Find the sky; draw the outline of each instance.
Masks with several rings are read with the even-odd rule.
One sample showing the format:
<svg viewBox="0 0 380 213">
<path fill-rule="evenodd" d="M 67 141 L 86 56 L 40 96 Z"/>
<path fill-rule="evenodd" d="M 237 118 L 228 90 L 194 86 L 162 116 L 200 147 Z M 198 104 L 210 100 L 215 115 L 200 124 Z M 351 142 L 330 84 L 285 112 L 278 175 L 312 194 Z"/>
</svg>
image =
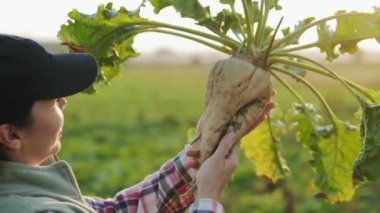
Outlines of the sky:
<svg viewBox="0 0 380 213">
<path fill-rule="evenodd" d="M 101 0 L 2 0 L 0 11 L 0 32 L 4 33 L 17 35 L 30 38 L 39 41 L 59 41 L 56 35 L 59 30 L 61 25 L 66 23 L 68 19 L 67 15 L 74 7 L 81 12 L 89 14 L 96 12 L 97 6 L 109 2 Z M 364 12 L 371 12 L 376 5 L 380 7 L 380 0 L 278 0 L 283 10 L 268 21 L 274 27 L 282 15 L 284 18 L 282 26 L 288 26 L 292 27 L 300 20 L 312 16 L 319 18 L 334 14 L 338 10 L 354 10 Z M 181 38 L 154 33 L 139 34 L 135 39 L 134 47 L 141 53 L 157 51 L 159 49 L 167 48 L 177 52 L 213 51 L 209 48 Z M 159 15 L 154 15 L 149 8 L 140 11 L 142 16 L 153 19 L 183 26 L 194 26 L 190 20 L 180 20 L 174 10 L 168 9 L 163 10 Z M 112 0 L 113 4 L 117 9 L 121 6 L 125 6 L 129 9 L 135 9 L 141 0 Z M 380 45 L 373 41 L 359 44 L 365 49 L 372 50 L 380 49 Z M 218 0 L 199 0 L 204 5 L 218 5 Z M 312 31 L 302 39 L 306 41 L 313 39 Z M 214 11 L 221 9 L 214 7 Z"/>
</svg>

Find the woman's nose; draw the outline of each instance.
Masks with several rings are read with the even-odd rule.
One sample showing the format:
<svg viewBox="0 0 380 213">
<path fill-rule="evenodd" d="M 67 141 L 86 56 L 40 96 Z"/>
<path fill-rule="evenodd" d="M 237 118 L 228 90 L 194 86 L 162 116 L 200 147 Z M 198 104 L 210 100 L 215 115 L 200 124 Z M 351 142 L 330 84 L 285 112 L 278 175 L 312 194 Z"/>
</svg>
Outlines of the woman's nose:
<svg viewBox="0 0 380 213">
<path fill-rule="evenodd" d="M 58 101 L 59 107 L 63 110 L 67 104 L 67 100 L 64 98 L 59 98 Z"/>
</svg>

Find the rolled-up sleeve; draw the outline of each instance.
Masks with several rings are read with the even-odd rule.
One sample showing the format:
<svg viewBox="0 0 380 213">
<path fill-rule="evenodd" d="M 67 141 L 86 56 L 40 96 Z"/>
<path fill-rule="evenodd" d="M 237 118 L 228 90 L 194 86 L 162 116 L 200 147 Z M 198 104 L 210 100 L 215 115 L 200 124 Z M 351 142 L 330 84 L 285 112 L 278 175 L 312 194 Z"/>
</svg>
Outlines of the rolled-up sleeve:
<svg viewBox="0 0 380 213">
<path fill-rule="evenodd" d="M 98 212 L 105 212 L 107 213 L 114 212 L 184 212 L 194 200 L 194 194 L 189 192 L 189 188 L 194 184 L 194 180 L 191 174 L 191 169 L 188 165 L 187 161 L 189 160 L 185 153 L 185 149 L 174 158 L 164 163 L 160 170 L 148 176 L 141 182 L 131 187 L 125 189 L 119 192 L 112 198 L 105 199 L 96 197 L 84 197 L 86 203 Z"/>
</svg>

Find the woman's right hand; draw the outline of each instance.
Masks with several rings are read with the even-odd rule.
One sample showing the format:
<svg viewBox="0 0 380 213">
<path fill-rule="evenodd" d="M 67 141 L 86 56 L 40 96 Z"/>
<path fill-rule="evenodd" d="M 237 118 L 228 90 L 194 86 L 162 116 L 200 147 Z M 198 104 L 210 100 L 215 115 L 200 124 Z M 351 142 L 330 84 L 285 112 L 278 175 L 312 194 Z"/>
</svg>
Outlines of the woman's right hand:
<svg viewBox="0 0 380 213">
<path fill-rule="evenodd" d="M 197 190 L 197 198 L 209 198 L 213 199 L 218 200 L 226 184 L 229 180 L 232 174 L 236 168 L 238 164 L 240 151 L 240 138 L 234 132 L 230 132 L 223 137 L 220 142 L 215 152 L 205 161 L 201 165 L 196 176 Z M 265 107 L 261 113 L 258 119 L 253 123 L 245 130 L 245 134 L 247 134 L 259 125 L 266 117 L 270 110 L 276 106 L 273 102 L 269 102 Z M 195 156 L 199 157 L 200 152 L 193 152 L 197 154 Z M 198 129 L 199 122 L 197 126 Z"/>
<path fill-rule="evenodd" d="M 203 162 L 198 171 L 196 179 L 197 189 L 197 198 L 208 198 L 218 200 L 226 184 L 229 180 L 232 174 L 238 165 L 240 149 L 240 141 L 233 132 L 232 132 L 225 135 L 222 139 L 216 150 L 207 160 Z"/>
</svg>

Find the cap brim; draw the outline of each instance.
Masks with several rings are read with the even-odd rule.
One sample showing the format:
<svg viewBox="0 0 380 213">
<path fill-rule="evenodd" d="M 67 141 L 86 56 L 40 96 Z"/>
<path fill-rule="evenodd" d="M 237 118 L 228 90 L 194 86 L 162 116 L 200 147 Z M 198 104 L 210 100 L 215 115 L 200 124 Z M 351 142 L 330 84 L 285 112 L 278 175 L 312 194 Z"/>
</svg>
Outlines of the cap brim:
<svg viewBox="0 0 380 213">
<path fill-rule="evenodd" d="M 84 90 L 90 86 L 95 80 L 99 69 L 95 59 L 92 55 L 88 54 L 78 53 L 73 54 L 52 54 L 53 61 L 51 85 L 49 90 L 49 94 L 47 98 L 56 98 L 69 96 L 80 92 Z"/>
</svg>

